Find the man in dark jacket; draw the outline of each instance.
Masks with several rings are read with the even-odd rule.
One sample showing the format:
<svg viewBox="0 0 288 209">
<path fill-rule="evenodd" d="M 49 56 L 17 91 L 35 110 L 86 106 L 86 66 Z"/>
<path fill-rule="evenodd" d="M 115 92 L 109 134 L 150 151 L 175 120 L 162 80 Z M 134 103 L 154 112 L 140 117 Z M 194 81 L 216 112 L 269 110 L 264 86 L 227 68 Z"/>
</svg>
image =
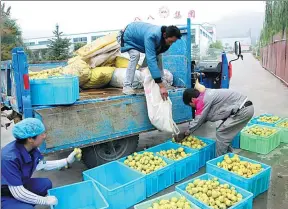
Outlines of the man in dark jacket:
<svg viewBox="0 0 288 209">
<path fill-rule="evenodd" d="M 228 89 L 207 89 L 202 93 L 195 89 L 186 89 L 183 94 L 183 102 L 187 105 L 192 106 L 195 110 L 195 119 L 190 123 L 189 128 L 185 133 L 180 134 L 176 140 L 178 141 L 191 134 L 203 124 L 207 121 L 214 122 L 222 120 L 223 121 L 218 127 L 216 131 L 216 152 L 217 156 L 225 154 L 231 149 L 231 143 L 233 139 L 246 125 L 253 116 L 254 112 L 254 108 L 252 102 L 245 96 L 235 91 Z"/>
<path fill-rule="evenodd" d="M 136 67 L 140 58 L 140 53 L 145 53 L 145 59 L 143 63 L 142 67 L 147 67 L 144 65 L 147 65 L 155 82 L 159 85 L 162 98 L 165 99 L 167 98 L 168 94 L 164 84 L 162 83 L 163 71 L 162 67 L 158 66 L 157 61 L 161 66 L 162 59 L 158 56 L 168 50 L 171 45 L 179 39 L 181 38 L 181 33 L 179 29 L 175 26 L 158 26 L 147 23 L 141 22 L 133 22 L 128 25 L 125 29 L 120 32 L 117 38 L 118 41 L 121 45 L 121 53 L 127 52 L 129 53 L 130 59 L 128 67 L 126 73 L 126 78 L 124 82 L 123 93 L 130 95 L 135 94 L 132 85 L 134 78 Z"/>
</svg>

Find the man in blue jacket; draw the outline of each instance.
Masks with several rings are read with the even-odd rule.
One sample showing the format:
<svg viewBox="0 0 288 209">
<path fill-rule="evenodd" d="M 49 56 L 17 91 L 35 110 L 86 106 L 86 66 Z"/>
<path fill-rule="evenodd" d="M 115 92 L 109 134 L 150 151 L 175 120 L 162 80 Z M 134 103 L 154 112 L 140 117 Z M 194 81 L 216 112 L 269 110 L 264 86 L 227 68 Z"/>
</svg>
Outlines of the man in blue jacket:
<svg viewBox="0 0 288 209">
<path fill-rule="evenodd" d="M 121 53 L 128 52 L 130 57 L 130 61 L 126 73 L 126 78 L 124 82 L 123 93 L 129 95 L 135 94 L 132 85 L 137 65 L 140 58 L 140 53 L 145 53 L 145 59 L 142 66 L 147 65 L 155 82 L 159 85 L 161 95 L 164 100 L 168 97 L 168 93 L 166 89 L 164 84 L 162 83 L 163 71 L 162 67 L 159 67 L 157 63 L 161 66 L 162 59 L 159 55 L 167 51 L 172 44 L 181 38 L 181 33 L 179 29 L 175 26 L 158 26 L 147 23 L 141 22 L 133 22 L 128 25 L 124 30 L 120 31 L 119 36 L 116 38 L 121 45 Z"/>
</svg>

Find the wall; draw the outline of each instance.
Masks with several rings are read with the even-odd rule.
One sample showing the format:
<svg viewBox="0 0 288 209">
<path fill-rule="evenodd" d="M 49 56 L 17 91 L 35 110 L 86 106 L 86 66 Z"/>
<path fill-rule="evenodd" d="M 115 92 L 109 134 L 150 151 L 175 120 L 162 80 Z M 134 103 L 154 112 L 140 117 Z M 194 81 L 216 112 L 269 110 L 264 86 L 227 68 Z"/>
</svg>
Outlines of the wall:
<svg viewBox="0 0 288 209">
<path fill-rule="evenodd" d="M 275 41 L 274 42 L 264 47 L 260 50 L 261 56 L 261 63 L 262 67 L 269 71 L 282 81 L 288 86 L 288 44 L 286 39 Z"/>
</svg>

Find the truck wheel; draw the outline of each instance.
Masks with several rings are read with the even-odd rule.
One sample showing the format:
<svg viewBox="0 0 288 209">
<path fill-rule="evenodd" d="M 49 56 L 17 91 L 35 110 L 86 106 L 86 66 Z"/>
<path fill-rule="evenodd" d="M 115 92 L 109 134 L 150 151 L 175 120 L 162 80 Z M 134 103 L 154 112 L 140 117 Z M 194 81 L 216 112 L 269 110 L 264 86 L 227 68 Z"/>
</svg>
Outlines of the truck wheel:
<svg viewBox="0 0 288 209">
<path fill-rule="evenodd" d="M 134 136 L 118 140 L 108 142 L 101 144 L 83 148 L 83 158 L 82 158 L 84 163 L 88 168 L 92 168 L 121 158 L 135 152 L 136 149 L 138 145 L 139 135 L 135 136 Z"/>
</svg>

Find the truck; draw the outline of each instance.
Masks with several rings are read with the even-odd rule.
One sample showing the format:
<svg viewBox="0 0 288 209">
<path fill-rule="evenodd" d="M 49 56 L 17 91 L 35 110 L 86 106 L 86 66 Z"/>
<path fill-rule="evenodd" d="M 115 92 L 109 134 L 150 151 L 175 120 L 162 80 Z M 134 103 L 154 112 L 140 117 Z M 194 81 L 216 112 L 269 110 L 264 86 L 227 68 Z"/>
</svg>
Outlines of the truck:
<svg viewBox="0 0 288 209">
<path fill-rule="evenodd" d="M 28 70 L 29 66 L 26 55 L 23 48 L 14 48 L 12 51 L 12 61 L 1 61 L 1 110 L 8 109 L 13 110 L 13 116 L 15 123 L 23 118 L 32 117 L 40 119 L 44 123 L 47 133 L 47 137 L 39 149 L 44 156 L 50 153 L 59 152 L 75 148 L 82 148 L 83 158 L 83 162 L 89 169 L 105 163 L 115 160 L 133 153 L 137 147 L 140 133 L 156 130 L 149 121 L 144 91 L 140 89 L 137 95 L 132 96 L 122 94 L 122 89 L 112 88 L 109 87 L 100 89 L 81 90 L 79 99 L 73 105 L 41 106 L 35 106 L 31 105 L 31 95 Z M 193 87 L 195 80 L 195 76 L 196 68 L 191 70 L 191 22 L 188 17 L 187 25 L 179 26 L 182 34 L 182 38 L 172 45 L 168 51 L 163 54 L 162 60 L 164 69 L 168 69 L 174 75 L 173 86 L 168 92 L 173 105 L 173 119 L 178 124 L 185 123 L 191 121 L 193 117 L 193 109 L 182 102 L 182 95 L 185 89 Z M 228 88 L 227 83 L 229 83 L 228 70 L 228 64 L 226 54 L 222 53 L 222 59 L 220 63 L 221 75 L 221 84 L 218 88 Z"/>
</svg>

